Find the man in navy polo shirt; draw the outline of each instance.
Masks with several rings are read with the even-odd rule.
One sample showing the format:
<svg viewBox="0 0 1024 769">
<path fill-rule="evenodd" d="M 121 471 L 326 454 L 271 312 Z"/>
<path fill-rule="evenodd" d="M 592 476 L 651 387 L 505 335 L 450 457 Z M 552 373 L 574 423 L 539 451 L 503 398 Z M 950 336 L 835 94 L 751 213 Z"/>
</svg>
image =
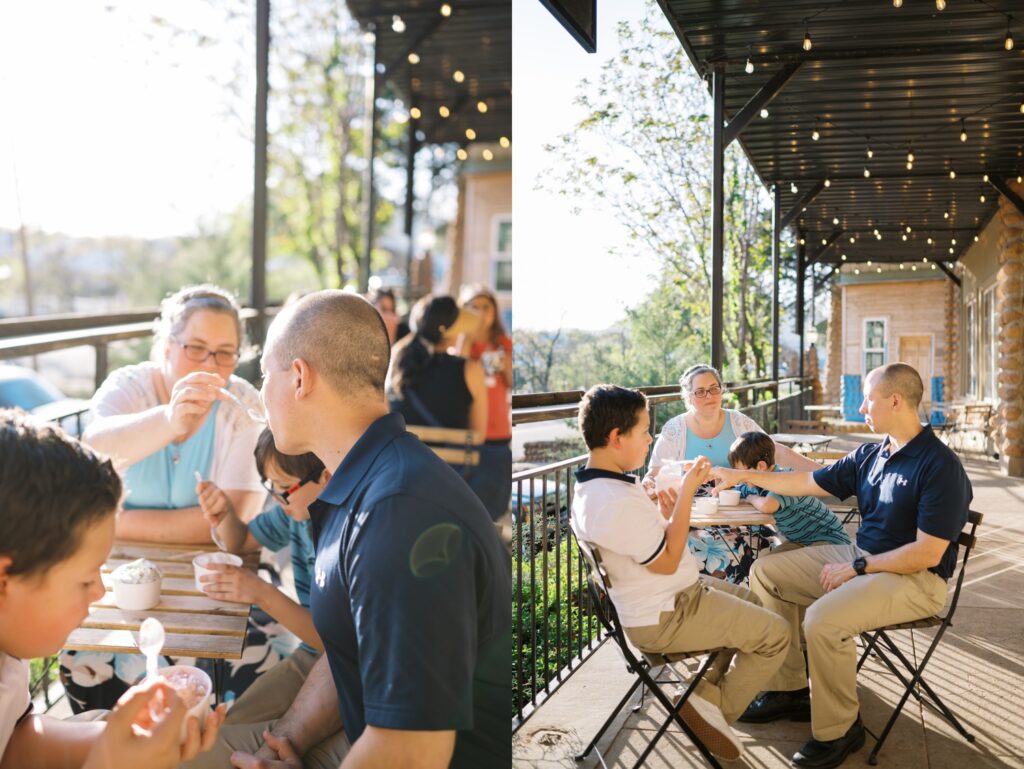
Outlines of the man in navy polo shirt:
<svg viewBox="0 0 1024 769">
<path fill-rule="evenodd" d="M 747 482 L 783 495 L 832 494 L 842 499 L 856 494 L 862 518 L 855 546 L 825 545 L 766 556 L 756 561 L 750 575 L 751 589 L 765 606 L 790 621 L 793 632 L 786 660 L 765 691 L 748 708 L 739 721 L 762 723 L 783 718 L 812 722 L 812 738 L 791 759 L 796 766 L 824 769 L 839 766 L 849 753 L 859 750 L 865 740 L 856 691 L 857 634 L 876 627 L 913 620 L 937 613 L 945 603 L 948 580 L 956 567 L 957 537 L 965 525 L 973 490 L 958 457 L 917 417 L 924 386 L 918 373 L 907 364 L 895 363 L 872 370 L 864 380 L 864 399 L 860 409 L 872 431 L 886 435 L 881 442 L 865 444 L 833 465 L 813 472 L 776 473 L 716 468 L 711 471 L 721 487 Z M 799 641 L 799 611 L 807 607 L 803 627 L 807 657 L 806 668 Z"/>
<path fill-rule="evenodd" d="M 473 769 L 511 767 L 509 704 L 511 700 L 511 562 L 485 509 L 458 475 L 407 430 L 400 415 L 390 414 L 383 390 L 390 357 L 387 331 L 377 311 L 361 297 L 340 291 L 320 291 L 283 310 L 269 330 L 262 361 L 264 383 L 261 393 L 278 449 L 287 454 L 315 453 L 334 474 L 310 512 L 317 554 L 310 610 L 326 649 L 287 714 L 272 725 L 261 746 L 253 729 L 236 746 L 257 756 L 234 754 L 236 766 L 292 766 L 284 762 L 304 753 L 304 766 L 367 767 L 408 767 Z"/>
</svg>

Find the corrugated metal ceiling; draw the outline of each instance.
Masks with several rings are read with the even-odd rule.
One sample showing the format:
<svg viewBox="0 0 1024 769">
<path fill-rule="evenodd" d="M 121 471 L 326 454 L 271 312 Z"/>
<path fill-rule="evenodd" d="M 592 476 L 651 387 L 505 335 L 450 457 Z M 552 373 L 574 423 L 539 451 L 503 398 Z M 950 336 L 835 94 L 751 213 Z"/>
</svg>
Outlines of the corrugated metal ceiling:
<svg viewBox="0 0 1024 769">
<path fill-rule="evenodd" d="M 393 0 L 387 3 L 376 0 L 347 0 L 349 9 L 362 27 L 376 30 L 379 61 L 387 68 L 384 75 L 399 92 L 410 108 L 415 107 L 423 111 L 418 126 L 429 143 L 456 142 L 465 145 L 471 142 L 498 142 L 501 137 L 511 138 L 511 0 L 449 0 Z M 441 13 L 442 5 L 450 6 L 451 12 L 447 17 Z M 467 138 L 467 128 L 475 132 L 475 139 Z M 401 20 L 398 26 L 401 32 L 395 31 L 395 16 Z M 410 63 L 409 54 L 415 54 L 419 61 Z M 486 104 L 486 112 L 480 112 L 479 102 Z M 442 107 L 449 111 L 448 117 L 442 116 Z M 456 79 L 458 71 L 462 73 L 461 81 Z"/>
<path fill-rule="evenodd" d="M 726 68 L 726 114 L 730 120 L 772 76 L 790 62 L 801 66 L 768 106 L 768 118 L 755 116 L 738 139 L 766 185 L 780 184 L 784 212 L 817 184 L 830 180 L 792 225 L 806 231 L 809 256 L 822 248 L 821 239 L 834 240 L 820 255 L 818 261 L 885 262 L 958 258 L 996 209 L 997 193 L 984 179 L 984 173 L 1010 178 L 1024 172 L 1024 3 L 1001 0 L 948 0 L 948 7 L 939 13 L 933 0 L 906 0 L 898 10 L 890 0 L 824 3 L 807 0 L 659 0 L 696 69 L 706 75 L 717 62 Z M 1010 52 L 1003 47 L 1009 19 L 1015 46 Z M 802 50 L 805 34 L 812 39 L 811 51 Z M 914 157 L 912 170 L 906 169 L 910 151 Z M 748 58 L 755 68 L 746 73 Z M 964 127 L 968 140 L 959 140 Z"/>
</svg>

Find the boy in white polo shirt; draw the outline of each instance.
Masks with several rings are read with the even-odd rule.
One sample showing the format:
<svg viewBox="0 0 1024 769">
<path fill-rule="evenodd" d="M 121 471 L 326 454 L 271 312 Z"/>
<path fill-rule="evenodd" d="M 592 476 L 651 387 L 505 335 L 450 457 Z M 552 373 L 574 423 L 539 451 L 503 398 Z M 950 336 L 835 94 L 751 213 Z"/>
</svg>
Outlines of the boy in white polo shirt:
<svg viewBox="0 0 1024 769">
<path fill-rule="evenodd" d="M 658 506 L 647 498 L 637 477 L 626 473 L 644 465 L 651 441 L 646 397 L 638 391 L 610 385 L 595 385 L 585 394 L 579 409 L 579 427 L 590 452 L 586 467 L 578 472 L 570 522 L 578 538 L 599 550 L 612 584 L 610 596 L 630 641 L 645 653 L 672 653 L 723 647 L 734 650 L 733 655 L 721 655 L 680 713 L 715 756 L 735 761 L 743 748 L 730 726 L 782 663 L 789 641 L 789 626 L 777 615 L 760 607 L 756 597 L 740 586 L 700 575 L 687 543 L 693 493 L 709 477 L 710 461 L 700 456 L 684 477 L 681 491 L 660 492 Z"/>
</svg>

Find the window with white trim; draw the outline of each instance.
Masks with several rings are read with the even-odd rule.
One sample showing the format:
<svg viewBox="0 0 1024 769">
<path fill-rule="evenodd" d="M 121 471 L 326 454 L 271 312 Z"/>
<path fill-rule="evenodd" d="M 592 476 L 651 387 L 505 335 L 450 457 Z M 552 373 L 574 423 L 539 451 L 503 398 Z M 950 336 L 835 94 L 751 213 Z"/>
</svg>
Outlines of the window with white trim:
<svg viewBox="0 0 1024 769">
<path fill-rule="evenodd" d="M 981 301 L 980 324 L 981 328 L 980 349 L 982 390 L 981 394 L 983 398 L 994 400 L 996 396 L 996 351 L 998 336 L 995 309 L 995 285 L 982 292 Z"/>
<path fill-rule="evenodd" d="M 863 344 L 864 356 L 864 375 L 875 368 L 886 363 L 886 320 L 881 318 L 869 318 L 864 320 L 864 340 Z"/>
<path fill-rule="evenodd" d="M 493 273 L 492 272 L 493 285 L 496 292 L 512 292 L 512 224 L 511 217 L 506 215 L 495 218 L 493 230 L 492 255 Z"/>
</svg>

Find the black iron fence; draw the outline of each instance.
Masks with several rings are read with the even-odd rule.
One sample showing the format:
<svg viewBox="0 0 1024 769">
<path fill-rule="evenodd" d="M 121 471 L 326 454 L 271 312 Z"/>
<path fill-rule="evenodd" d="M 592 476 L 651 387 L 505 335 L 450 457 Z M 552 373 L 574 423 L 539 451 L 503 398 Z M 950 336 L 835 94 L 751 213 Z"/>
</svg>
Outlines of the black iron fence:
<svg viewBox="0 0 1024 769">
<path fill-rule="evenodd" d="M 513 731 L 518 730 L 534 711 L 587 660 L 605 640 L 589 601 L 584 565 L 567 534 L 573 491 L 573 473 L 586 462 L 586 455 L 577 455 L 513 474 L 513 527 Z M 804 406 L 812 403 L 813 393 L 808 382 L 797 379 L 725 383 L 737 406 L 766 430 L 776 432 L 790 419 L 800 419 Z M 514 396 L 513 401 L 513 424 L 574 418 L 583 391 Z M 652 427 L 660 422 L 668 404 L 676 404 L 682 399 L 677 386 L 641 387 L 649 399 Z"/>
</svg>

